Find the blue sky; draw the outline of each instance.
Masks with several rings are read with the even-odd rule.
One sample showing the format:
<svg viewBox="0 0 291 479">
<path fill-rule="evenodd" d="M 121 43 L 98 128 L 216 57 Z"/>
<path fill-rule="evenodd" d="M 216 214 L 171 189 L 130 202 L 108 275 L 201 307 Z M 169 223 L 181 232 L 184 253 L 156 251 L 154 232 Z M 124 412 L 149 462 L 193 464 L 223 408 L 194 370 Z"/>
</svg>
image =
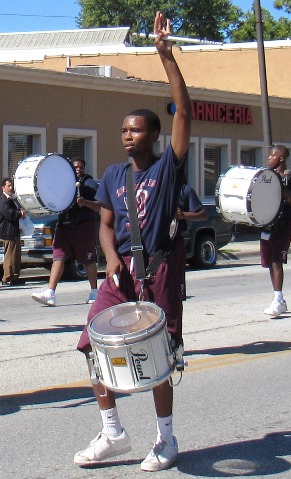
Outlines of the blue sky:
<svg viewBox="0 0 291 479">
<path fill-rule="evenodd" d="M 79 5 L 75 3 L 75 0 L 9 0 L 9 3 L 2 0 L 3 4 L 0 13 L 0 33 L 45 30 L 68 30 L 77 28 L 75 19 L 79 12 Z M 283 14 L 272 8 L 273 0 L 261 0 L 261 7 L 268 9 L 276 19 Z M 249 10 L 252 4 L 252 0 L 233 0 L 233 3 L 239 6 L 245 11 Z"/>
</svg>

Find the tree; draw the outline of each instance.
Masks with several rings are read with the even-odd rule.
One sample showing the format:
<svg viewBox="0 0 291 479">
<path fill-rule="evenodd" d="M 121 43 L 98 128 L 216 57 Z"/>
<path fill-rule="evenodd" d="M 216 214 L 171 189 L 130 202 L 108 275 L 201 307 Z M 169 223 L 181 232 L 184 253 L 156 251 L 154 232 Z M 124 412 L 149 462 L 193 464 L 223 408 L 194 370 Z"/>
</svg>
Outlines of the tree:
<svg viewBox="0 0 291 479">
<path fill-rule="evenodd" d="M 283 10 L 286 12 L 284 13 L 290 14 L 291 12 L 291 0 L 275 0 L 274 3 L 274 7 L 279 10 Z"/>
<path fill-rule="evenodd" d="M 124 0 L 77 0 L 81 8 L 77 21 L 78 26 L 82 28 L 116 26 L 126 26 L 130 27 L 132 32 L 143 33 L 147 35 L 153 31 L 153 21 L 156 10 L 162 10 L 166 17 L 172 20 L 173 33 L 180 36 L 196 37 L 211 40 L 222 41 L 227 35 L 227 29 L 231 23 L 235 25 L 241 11 L 238 7 L 233 6 L 231 0 L 178 0 L 174 3 L 173 0 L 127 0 L 126 4 Z"/>
<path fill-rule="evenodd" d="M 285 39 L 291 36 L 291 22 L 287 18 L 281 17 L 278 21 L 274 19 L 268 10 L 261 8 L 261 12 L 263 25 L 263 32 L 264 40 L 274 40 Z M 256 41 L 257 37 L 256 26 L 255 7 L 253 2 L 252 9 L 243 15 L 235 28 L 230 33 L 229 37 L 231 42 L 245 42 Z"/>
</svg>

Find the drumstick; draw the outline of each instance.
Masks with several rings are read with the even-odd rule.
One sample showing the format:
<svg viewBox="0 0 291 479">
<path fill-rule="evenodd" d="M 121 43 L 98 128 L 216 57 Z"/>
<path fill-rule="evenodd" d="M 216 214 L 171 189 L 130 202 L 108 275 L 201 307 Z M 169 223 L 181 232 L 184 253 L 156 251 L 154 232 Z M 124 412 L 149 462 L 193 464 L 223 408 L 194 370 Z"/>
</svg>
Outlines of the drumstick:
<svg viewBox="0 0 291 479">
<path fill-rule="evenodd" d="M 76 181 L 77 195 L 79 198 L 80 196 L 80 187 L 81 183 L 78 181 L 77 183 Z"/>
<path fill-rule="evenodd" d="M 118 286 L 119 288 L 119 278 L 117 274 L 113 274 L 112 278 L 117 288 Z"/>
</svg>

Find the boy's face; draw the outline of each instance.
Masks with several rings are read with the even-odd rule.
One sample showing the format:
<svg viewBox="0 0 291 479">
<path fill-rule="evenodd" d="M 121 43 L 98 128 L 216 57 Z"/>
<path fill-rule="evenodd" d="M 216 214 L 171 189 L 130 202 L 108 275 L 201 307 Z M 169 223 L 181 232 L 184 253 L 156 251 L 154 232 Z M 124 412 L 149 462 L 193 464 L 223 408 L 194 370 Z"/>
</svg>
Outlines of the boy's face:
<svg viewBox="0 0 291 479">
<path fill-rule="evenodd" d="M 79 161 L 74 161 L 73 163 L 74 169 L 75 167 L 76 174 L 78 178 L 82 178 L 82 176 L 84 176 L 85 167 L 83 162 Z"/>
<path fill-rule="evenodd" d="M 270 153 L 268 159 L 268 166 L 272 169 L 274 169 L 278 167 L 281 162 L 283 162 L 284 159 L 282 153 L 280 149 L 272 148 L 270 151 Z"/>
<path fill-rule="evenodd" d="M 121 140 L 123 145 L 129 156 L 136 156 L 152 150 L 153 145 L 157 138 L 157 133 L 149 128 L 145 119 L 141 116 L 127 116 L 124 120 L 122 127 Z"/>
</svg>

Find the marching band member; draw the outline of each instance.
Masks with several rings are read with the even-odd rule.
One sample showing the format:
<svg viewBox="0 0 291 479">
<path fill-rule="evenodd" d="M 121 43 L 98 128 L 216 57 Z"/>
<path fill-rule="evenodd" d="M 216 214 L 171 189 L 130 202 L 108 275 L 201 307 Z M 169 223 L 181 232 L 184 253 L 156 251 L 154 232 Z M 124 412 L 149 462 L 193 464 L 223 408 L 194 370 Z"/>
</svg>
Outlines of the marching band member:
<svg viewBox="0 0 291 479">
<path fill-rule="evenodd" d="M 154 42 L 167 75 L 176 111 L 173 118 L 171 142 L 159 159 L 153 153 L 153 146 L 160 134 L 160 121 L 156 114 L 146 109 L 135 110 L 125 117 L 121 131 L 121 141 L 132 165 L 134 178 L 138 216 L 145 260 L 149 261 L 158 249 L 163 248 L 164 255 L 155 276 L 144 281 L 144 300 L 154 302 L 165 312 L 169 333 L 178 343 L 182 341 L 182 305 L 179 278 L 173 257 L 169 232 L 171 221 L 174 216 L 178 198 L 184 176 L 184 165 L 189 145 L 191 121 L 191 109 L 190 100 L 184 80 L 172 52 L 172 43 L 166 39 L 171 31 L 169 19 L 165 23 L 163 13 L 157 12 L 155 17 L 154 32 L 157 36 Z M 89 313 L 88 322 L 98 313 L 111 306 L 130 301 L 138 301 L 141 284 L 135 277 L 134 271 L 131 267 L 131 243 L 126 202 L 126 171 L 130 162 L 126 162 L 111 166 L 107 169 L 100 184 L 97 197 L 101 207 L 100 242 L 107 261 L 106 278 L 99 289 L 99 294 Z M 93 389 L 100 408 L 103 425 L 102 431 L 92 440 L 87 448 L 76 453 L 73 461 L 81 466 L 94 465 L 107 458 L 131 451 L 131 441 L 118 416 L 114 391 L 106 389 L 99 382 Z M 168 468 L 175 463 L 178 453 L 178 444 L 173 432 L 172 412 L 173 398 L 173 390 L 167 380 L 153 389 L 153 394 L 157 420 L 157 435 L 153 448 L 141 464 L 141 469 L 147 471 L 157 471 Z M 78 349 L 84 352 L 88 360 L 91 348 L 86 326 L 78 343 Z"/>
<path fill-rule="evenodd" d="M 291 237 L 291 177 L 285 179 L 286 161 L 289 156 L 289 150 L 283 145 L 276 145 L 271 148 L 268 160 L 268 164 L 269 168 L 277 172 L 285 183 L 283 190 L 283 195 L 284 201 L 282 213 L 274 225 L 269 228 L 263 228 L 261 232 L 260 247 L 261 262 L 262 266 L 269 269 L 270 277 L 274 292 L 274 297 L 269 307 L 264 310 L 265 314 L 278 317 L 287 311 L 287 305 L 282 292 L 284 278 L 283 265 L 287 263 L 287 258 Z"/>
</svg>

